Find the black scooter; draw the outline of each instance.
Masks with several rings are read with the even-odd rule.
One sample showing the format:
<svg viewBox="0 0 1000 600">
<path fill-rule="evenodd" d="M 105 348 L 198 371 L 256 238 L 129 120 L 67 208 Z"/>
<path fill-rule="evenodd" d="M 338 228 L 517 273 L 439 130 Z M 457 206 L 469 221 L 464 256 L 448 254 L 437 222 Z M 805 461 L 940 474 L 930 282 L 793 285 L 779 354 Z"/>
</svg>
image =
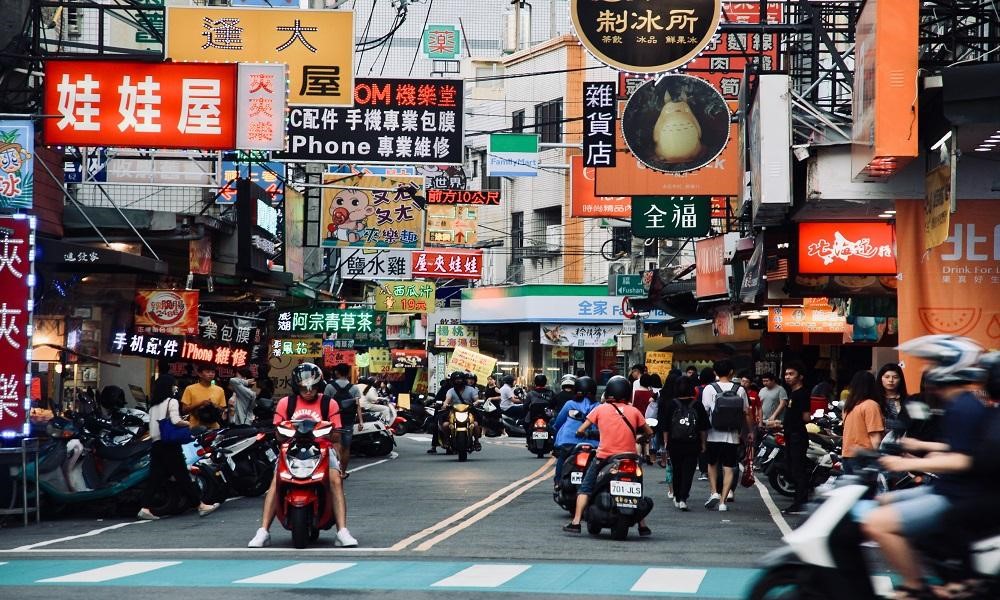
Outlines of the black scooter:
<svg viewBox="0 0 1000 600">
<path fill-rule="evenodd" d="M 598 475 L 594 493 L 585 513 L 588 533 L 596 536 L 605 528 L 610 528 L 612 540 L 623 540 L 627 538 L 629 529 L 643 519 L 653 509 L 653 500 L 643 495 L 643 475 L 640 456 L 634 452 L 610 456 Z"/>
<path fill-rule="evenodd" d="M 552 408 L 533 405 L 528 408 L 526 435 L 526 444 L 528 451 L 534 454 L 540 459 L 553 451 L 555 434 L 550 424 L 553 417 Z"/>
<path fill-rule="evenodd" d="M 577 494 L 585 473 L 595 456 L 596 444 L 582 443 L 575 446 L 572 452 L 564 461 L 558 486 L 553 495 L 554 501 L 562 508 L 572 514 L 575 510 Z"/>
</svg>

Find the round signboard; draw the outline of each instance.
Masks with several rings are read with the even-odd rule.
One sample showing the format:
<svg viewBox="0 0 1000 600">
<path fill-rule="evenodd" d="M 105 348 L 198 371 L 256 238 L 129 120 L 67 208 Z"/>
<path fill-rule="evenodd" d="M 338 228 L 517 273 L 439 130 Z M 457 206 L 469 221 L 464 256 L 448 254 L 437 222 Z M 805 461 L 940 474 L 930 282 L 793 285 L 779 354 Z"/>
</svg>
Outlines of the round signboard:
<svg viewBox="0 0 1000 600">
<path fill-rule="evenodd" d="M 695 58 L 711 41 L 718 27 L 721 14 L 721 0 L 646 0 L 642 2 L 622 2 L 618 0 L 571 0 L 571 15 L 576 32 L 586 49 L 599 61 L 621 70 L 640 73 L 657 73 L 672 70 Z"/>
<path fill-rule="evenodd" d="M 712 162 L 727 145 L 730 131 L 730 111 L 722 95 L 706 81 L 689 75 L 667 75 L 646 82 L 635 91 L 626 104 L 622 119 L 623 137 L 630 151 L 641 162 L 653 170 L 670 173 L 681 173 L 696 170 Z"/>
</svg>

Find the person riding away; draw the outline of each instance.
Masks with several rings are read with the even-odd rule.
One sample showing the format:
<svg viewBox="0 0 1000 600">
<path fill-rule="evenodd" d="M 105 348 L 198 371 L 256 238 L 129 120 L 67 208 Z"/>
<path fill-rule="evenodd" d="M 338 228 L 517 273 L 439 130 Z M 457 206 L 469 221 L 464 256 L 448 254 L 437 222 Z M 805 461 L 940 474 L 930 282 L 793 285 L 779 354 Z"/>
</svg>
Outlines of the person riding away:
<svg viewBox="0 0 1000 600">
<path fill-rule="evenodd" d="M 455 370 L 451 375 L 452 388 L 447 391 L 441 411 L 437 415 L 437 430 L 432 441 L 432 446 L 428 453 L 435 454 L 440 438 L 440 434 L 450 413 L 450 409 L 453 404 L 467 404 L 472 405 L 478 398 L 478 392 L 475 387 L 467 385 L 467 374 Z M 473 433 L 476 440 L 475 445 L 476 450 L 482 449 L 479 442 L 479 429 L 478 424 Z M 449 448 L 447 454 L 453 453 Z"/>
<path fill-rule="evenodd" d="M 554 444 L 558 454 L 555 469 L 554 485 L 558 488 L 560 482 L 563 465 L 577 444 L 593 442 L 589 437 L 577 435 L 577 431 L 580 425 L 597 404 L 593 399 L 596 388 L 596 384 L 592 378 L 585 376 L 578 379 L 574 377 L 574 398 L 568 401 L 563 405 L 555 419 L 554 426 L 556 433 Z M 572 411 L 577 411 L 573 418 L 569 417 Z"/>
<path fill-rule="evenodd" d="M 881 465 L 887 469 L 930 471 L 940 466 L 935 464 L 948 454 L 972 456 L 979 445 L 989 418 L 989 411 L 976 395 L 987 371 L 978 365 L 982 348 L 969 339 L 947 335 L 927 335 L 899 345 L 899 351 L 932 363 L 924 374 L 925 381 L 936 388 L 937 394 L 945 403 L 942 442 L 930 442 L 903 437 L 901 444 L 907 452 L 929 454 L 924 458 L 884 457 Z M 967 471 L 942 475 L 930 485 L 885 494 L 877 498 L 881 506 L 864 515 L 861 528 L 868 538 L 878 543 L 886 561 L 903 577 L 896 598 L 933 598 L 934 594 L 924 583 L 922 566 L 910 540 L 940 531 L 943 516 L 952 508 L 987 493 L 987 482 Z"/>
<path fill-rule="evenodd" d="M 558 414 L 566 403 L 577 398 L 576 381 L 577 378 L 572 374 L 568 374 L 563 376 L 560 382 L 560 391 L 556 393 L 553 399 L 554 409 Z"/>
<path fill-rule="evenodd" d="M 525 424 L 529 424 L 538 418 L 543 418 L 545 415 L 545 410 L 553 408 L 553 395 L 551 390 L 547 386 L 547 377 L 543 374 L 537 374 L 534 378 L 534 388 L 527 393 L 525 401 L 527 408 L 525 416 Z"/>
<path fill-rule="evenodd" d="M 605 388 L 604 403 L 593 409 L 577 430 L 577 435 L 582 437 L 593 424 L 597 426 L 600 437 L 596 458 L 588 467 L 578 491 L 576 510 L 572 521 L 563 527 L 564 531 L 571 533 L 580 533 L 582 519 L 600 471 L 609 457 L 619 454 L 634 454 L 636 450 L 636 431 L 652 438 L 653 432 L 646 422 L 643 414 L 630 405 L 633 385 L 621 375 L 610 378 Z M 641 537 L 652 535 L 643 518 L 637 526 Z"/>
<path fill-rule="evenodd" d="M 302 363 L 293 370 L 292 377 L 293 393 L 297 393 L 292 414 L 288 414 L 291 399 L 287 396 L 279 401 L 276 408 L 273 421 L 275 425 L 287 420 L 311 420 L 318 422 L 323 420 L 322 402 L 327 402 L 326 418 L 334 426 L 329 438 L 336 444 L 339 440 L 339 430 L 341 423 L 338 403 L 332 398 L 326 398 L 318 392 L 317 386 L 322 383 L 322 373 L 318 367 L 311 363 Z M 337 530 L 335 545 L 346 547 L 354 547 L 359 544 L 347 528 L 347 508 L 341 476 L 341 470 L 336 449 L 331 449 L 329 464 L 329 474 L 330 490 Z M 275 475 L 265 497 L 261 525 L 247 547 L 258 548 L 270 545 L 269 529 L 276 514 L 276 490 L 277 478 Z"/>
</svg>

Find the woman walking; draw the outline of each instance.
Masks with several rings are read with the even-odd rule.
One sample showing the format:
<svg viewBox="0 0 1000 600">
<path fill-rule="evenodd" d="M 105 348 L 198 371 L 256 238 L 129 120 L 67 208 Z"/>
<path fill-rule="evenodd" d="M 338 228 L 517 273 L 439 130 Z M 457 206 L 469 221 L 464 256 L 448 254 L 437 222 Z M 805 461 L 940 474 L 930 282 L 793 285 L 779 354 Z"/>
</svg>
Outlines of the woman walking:
<svg viewBox="0 0 1000 600">
<path fill-rule="evenodd" d="M 845 416 L 843 434 L 843 462 L 845 473 L 852 474 L 856 468 L 855 458 L 860 450 L 873 450 L 878 448 L 885 431 L 885 421 L 882 407 L 879 400 L 880 392 L 874 376 L 868 371 L 858 371 L 851 380 L 850 391 L 844 410 Z"/>
<path fill-rule="evenodd" d="M 161 516 L 155 514 L 152 509 L 155 497 L 168 486 L 176 486 L 189 501 L 189 506 L 197 505 L 200 516 L 208 515 L 219 507 L 218 503 L 209 505 L 202 502 L 200 490 L 188 474 L 188 470 L 180 443 L 162 441 L 159 424 L 160 420 L 169 418 L 171 423 L 177 427 L 190 427 L 189 423 L 180 417 L 179 401 L 177 397 L 175 379 L 170 374 L 163 374 L 155 381 L 149 411 L 149 426 L 152 443 L 150 453 L 149 473 L 142 499 L 143 505 L 138 514 L 138 518 L 146 520 L 157 520 Z M 172 477 L 175 483 L 170 483 Z"/>
<path fill-rule="evenodd" d="M 662 430 L 663 439 L 672 469 L 672 485 L 674 506 L 683 511 L 688 510 L 687 502 L 698 462 L 698 457 L 705 449 L 709 418 L 702 402 L 696 396 L 696 381 L 688 377 L 681 377 L 676 383 L 672 399 L 663 398 L 660 413 L 663 418 L 659 425 Z"/>
</svg>

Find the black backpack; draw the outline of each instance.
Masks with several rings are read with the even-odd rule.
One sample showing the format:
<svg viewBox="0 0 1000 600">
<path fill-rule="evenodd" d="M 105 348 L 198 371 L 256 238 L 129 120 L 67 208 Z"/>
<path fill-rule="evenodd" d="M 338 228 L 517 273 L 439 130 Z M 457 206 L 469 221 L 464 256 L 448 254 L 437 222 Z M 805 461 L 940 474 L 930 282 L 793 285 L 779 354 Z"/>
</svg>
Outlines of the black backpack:
<svg viewBox="0 0 1000 600">
<path fill-rule="evenodd" d="M 669 442 L 689 442 L 698 440 L 698 414 L 694 404 L 697 400 L 693 400 L 686 405 L 677 399 L 673 399 L 676 407 L 672 414 L 669 435 Z"/>
<path fill-rule="evenodd" d="M 288 398 L 286 406 L 286 418 L 291 419 L 295 412 L 297 407 L 297 403 L 298 393 L 287 397 Z M 329 421 L 329 404 L 328 400 L 320 396 L 320 407 L 321 419 L 324 421 Z"/>
<path fill-rule="evenodd" d="M 330 384 L 334 389 L 333 399 L 337 401 L 342 415 L 346 414 L 353 416 L 356 410 L 356 399 L 351 393 L 352 384 L 348 383 L 346 387 L 341 388 L 334 380 Z"/>
<path fill-rule="evenodd" d="M 731 389 L 724 391 L 718 383 L 711 383 L 716 392 L 715 405 L 711 415 L 711 425 L 714 430 L 725 432 L 741 432 L 745 414 L 743 398 L 738 393 L 741 385 L 731 382 Z"/>
</svg>

